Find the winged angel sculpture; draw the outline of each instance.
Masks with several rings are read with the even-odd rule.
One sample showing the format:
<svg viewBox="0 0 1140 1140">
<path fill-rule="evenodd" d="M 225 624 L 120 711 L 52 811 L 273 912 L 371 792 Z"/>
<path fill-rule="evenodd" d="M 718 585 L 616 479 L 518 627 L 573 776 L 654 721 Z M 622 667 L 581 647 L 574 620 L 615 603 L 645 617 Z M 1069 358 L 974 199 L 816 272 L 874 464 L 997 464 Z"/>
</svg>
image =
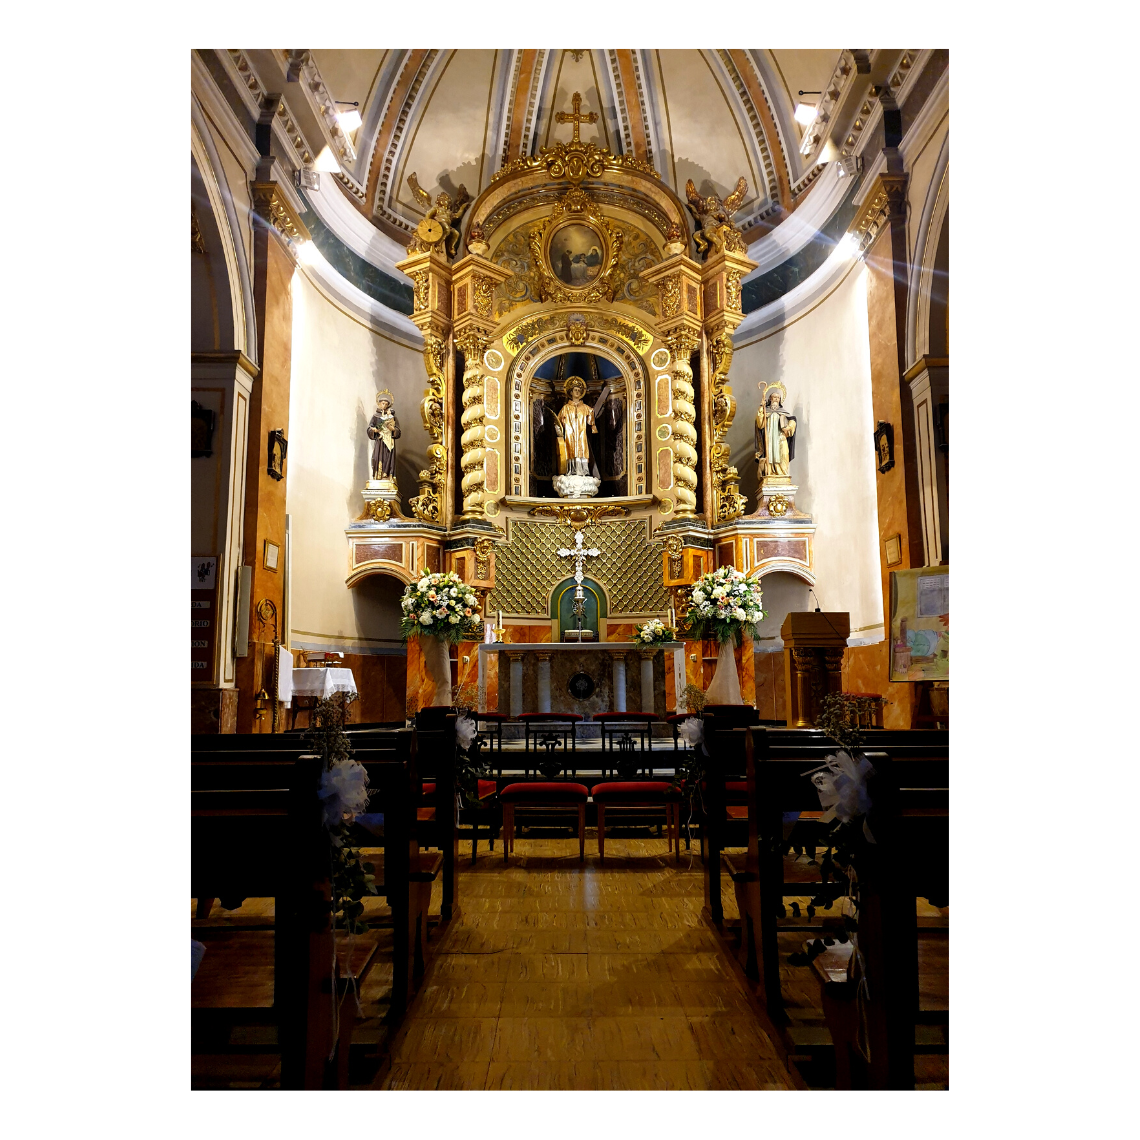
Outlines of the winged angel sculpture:
<svg viewBox="0 0 1140 1140">
<path fill-rule="evenodd" d="M 431 246 L 443 240 L 448 258 L 454 258 L 460 239 L 459 224 L 465 211 L 472 201 L 464 185 L 460 185 L 453 202 L 448 192 L 440 192 L 433 205 L 430 194 L 419 186 L 417 172 L 409 174 L 407 181 L 417 201 L 426 211 L 425 216 L 416 229 L 416 235 L 424 247 Z"/>
<path fill-rule="evenodd" d="M 689 208 L 699 227 L 693 238 L 699 252 L 707 258 L 709 254 L 725 250 L 743 253 L 746 247 L 742 234 L 731 222 L 732 215 L 739 210 L 747 190 L 746 179 L 740 177 L 733 192 L 722 200 L 715 194 L 704 196 L 699 195 L 691 178 L 686 182 L 686 191 Z"/>
</svg>

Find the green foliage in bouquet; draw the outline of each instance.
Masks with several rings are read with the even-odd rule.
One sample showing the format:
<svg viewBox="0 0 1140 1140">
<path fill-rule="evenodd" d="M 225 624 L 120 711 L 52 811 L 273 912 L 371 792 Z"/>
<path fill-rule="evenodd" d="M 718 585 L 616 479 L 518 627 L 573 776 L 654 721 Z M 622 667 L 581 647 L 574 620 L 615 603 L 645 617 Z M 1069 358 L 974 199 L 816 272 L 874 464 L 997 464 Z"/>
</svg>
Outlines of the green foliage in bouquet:
<svg viewBox="0 0 1140 1140">
<path fill-rule="evenodd" d="M 765 615 L 762 605 L 762 592 L 759 579 L 749 578 L 733 567 L 723 567 L 704 575 L 693 585 L 685 617 L 690 639 L 713 640 L 721 644 L 731 641 L 740 646 L 745 635 L 752 638 Z"/>
</svg>

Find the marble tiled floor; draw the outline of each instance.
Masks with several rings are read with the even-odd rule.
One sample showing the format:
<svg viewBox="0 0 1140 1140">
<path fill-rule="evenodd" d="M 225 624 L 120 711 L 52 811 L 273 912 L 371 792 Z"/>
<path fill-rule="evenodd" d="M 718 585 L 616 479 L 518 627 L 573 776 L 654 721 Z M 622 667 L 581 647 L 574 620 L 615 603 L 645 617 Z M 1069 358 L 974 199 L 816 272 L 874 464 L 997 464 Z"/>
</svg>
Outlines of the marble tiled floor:
<svg viewBox="0 0 1140 1140">
<path fill-rule="evenodd" d="M 702 888 L 700 861 L 683 854 L 680 868 L 666 853 L 666 841 L 607 838 L 604 866 L 588 839 L 586 863 L 580 863 L 575 839 L 518 838 L 510 865 L 503 865 L 501 849 L 480 852 L 476 866 L 465 863 L 459 882 L 461 914 L 439 938 L 426 978 L 391 1046 L 392 1066 L 378 1086 L 387 1089 L 790 1089 L 794 1086 L 714 934 L 701 920 Z"/>
</svg>

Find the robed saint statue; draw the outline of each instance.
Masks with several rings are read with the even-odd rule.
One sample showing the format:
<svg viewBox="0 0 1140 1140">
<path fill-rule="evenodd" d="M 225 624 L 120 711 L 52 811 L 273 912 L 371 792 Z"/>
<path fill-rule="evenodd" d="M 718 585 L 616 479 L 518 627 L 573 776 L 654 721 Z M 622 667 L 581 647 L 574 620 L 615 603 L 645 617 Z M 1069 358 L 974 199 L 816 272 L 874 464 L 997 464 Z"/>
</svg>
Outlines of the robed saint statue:
<svg viewBox="0 0 1140 1140">
<path fill-rule="evenodd" d="M 774 386 L 769 391 L 765 402 L 757 413 L 755 427 L 756 458 L 761 479 L 776 476 L 789 477 L 789 465 L 795 454 L 796 417 L 791 415 L 783 405 L 781 392 Z"/>
<path fill-rule="evenodd" d="M 559 458 L 558 475 L 590 476 L 590 453 L 587 432 L 597 433 L 593 410 L 582 401 L 586 391 L 586 384 L 580 377 L 572 376 L 567 379 L 564 389 L 570 398 L 557 414 L 555 428 Z"/>
<path fill-rule="evenodd" d="M 378 393 L 376 399 L 376 412 L 370 420 L 367 431 L 368 438 L 374 441 L 371 466 L 373 480 L 390 481 L 395 487 L 395 440 L 401 436 L 401 430 L 397 418 L 392 409 L 392 396 L 391 391 L 385 390 Z"/>
</svg>

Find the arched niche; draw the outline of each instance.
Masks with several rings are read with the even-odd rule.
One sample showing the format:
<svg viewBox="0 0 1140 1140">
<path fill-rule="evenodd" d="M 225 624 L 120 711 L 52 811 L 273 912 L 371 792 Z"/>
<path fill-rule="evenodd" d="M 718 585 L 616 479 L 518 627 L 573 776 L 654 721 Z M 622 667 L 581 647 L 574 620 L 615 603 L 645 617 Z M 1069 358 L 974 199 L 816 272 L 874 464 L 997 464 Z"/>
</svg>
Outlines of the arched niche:
<svg viewBox="0 0 1140 1140">
<path fill-rule="evenodd" d="M 406 583 L 399 575 L 385 571 L 373 571 L 362 576 L 354 582 L 351 596 L 355 615 L 357 638 L 366 643 L 375 642 L 379 646 L 401 639 L 400 622 L 402 612 L 400 604 Z"/>
<path fill-rule="evenodd" d="M 573 612 L 574 591 L 577 584 L 572 576 L 557 583 L 551 592 L 549 603 L 549 615 L 557 624 L 557 641 L 563 641 L 566 629 L 577 629 L 576 617 Z M 603 640 L 603 622 L 608 616 L 608 598 L 604 587 L 594 579 L 584 576 L 582 582 L 586 611 L 583 617 L 583 629 L 595 630 L 597 640 Z"/>
<path fill-rule="evenodd" d="M 196 162 L 191 156 L 191 215 L 192 237 L 191 262 L 191 352 L 233 351 L 244 347 L 244 337 L 239 344 L 234 325 L 234 311 L 240 311 L 240 299 L 234 298 L 221 235 L 211 199 Z"/>
<path fill-rule="evenodd" d="M 571 352 L 597 356 L 615 366 L 625 407 L 624 441 L 627 496 L 644 496 L 652 493 L 647 453 L 647 394 L 649 390 L 649 373 L 644 360 L 630 340 L 649 353 L 658 342 L 654 336 L 639 323 L 624 320 L 610 313 L 590 313 L 577 322 L 568 315 L 556 315 L 543 335 L 535 338 L 516 355 L 505 376 L 511 411 L 507 494 L 517 497 L 529 497 L 533 465 L 531 419 L 532 395 L 549 389 L 549 382 L 539 375 L 547 361 Z M 613 328 L 598 327 L 590 322 L 609 323 Z"/>
</svg>

